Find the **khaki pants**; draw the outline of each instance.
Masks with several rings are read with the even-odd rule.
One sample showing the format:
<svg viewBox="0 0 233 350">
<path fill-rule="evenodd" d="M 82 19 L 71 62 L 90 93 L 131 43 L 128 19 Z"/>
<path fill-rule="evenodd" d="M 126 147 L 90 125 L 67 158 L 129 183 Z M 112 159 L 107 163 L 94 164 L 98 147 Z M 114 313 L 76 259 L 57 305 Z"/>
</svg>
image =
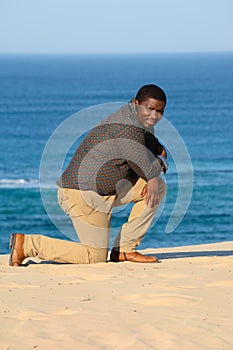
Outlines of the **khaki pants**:
<svg viewBox="0 0 233 350">
<path fill-rule="evenodd" d="M 71 219 L 74 227 L 81 243 L 66 241 L 47 237 L 40 235 L 25 235 L 24 247 L 25 257 L 37 256 L 42 259 L 76 264 L 83 263 L 92 263 L 103 262 L 107 260 L 109 240 L 111 213 L 113 208 L 133 202 L 134 204 L 127 222 L 121 228 L 119 233 L 114 242 L 114 248 L 123 252 L 133 252 L 144 236 L 152 221 L 158 205 L 150 209 L 145 202 L 146 198 L 141 196 L 142 190 L 147 183 L 141 177 L 133 187 L 129 182 L 123 180 L 119 187 L 116 195 L 108 196 L 101 196 L 92 191 L 81 191 L 72 189 L 58 188 L 58 201 L 63 210 Z M 166 187 L 164 181 L 160 178 L 159 187 L 159 195 L 161 201 L 166 191 Z"/>
</svg>

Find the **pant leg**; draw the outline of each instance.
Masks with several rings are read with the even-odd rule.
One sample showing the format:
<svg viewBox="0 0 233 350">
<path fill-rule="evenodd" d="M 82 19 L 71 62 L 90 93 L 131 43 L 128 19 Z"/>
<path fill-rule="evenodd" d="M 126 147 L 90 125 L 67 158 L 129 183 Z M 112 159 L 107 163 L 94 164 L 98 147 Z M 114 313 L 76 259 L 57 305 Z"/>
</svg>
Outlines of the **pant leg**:
<svg viewBox="0 0 233 350">
<path fill-rule="evenodd" d="M 97 249 L 90 247 L 74 242 L 52 238 L 41 235 L 25 235 L 24 244 L 24 251 L 25 257 L 33 257 L 38 256 L 40 259 L 45 260 L 60 262 L 75 264 L 88 264 L 93 263 L 102 262 L 106 261 L 106 251 L 102 249 Z"/>
<path fill-rule="evenodd" d="M 80 243 L 65 241 L 38 235 L 25 235 L 24 251 L 26 257 L 31 256 L 37 256 L 43 259 L 55 261 L 80 264 L 85 263 L 92 263 L 107 261 L 111 211 L 111 201 L 109 201 L 109 196 L 102 197 L 91 191 L 84 191 L 86 192 L 70 189 L 64 189 L 60 188 L 58 191 L 58 201 L 65 213 L 69 216 L 72 221 L 73 225 L 80 240 Z"/>
<path fill-rule="evenodd" d="M 109 245 L 110 222 L 111 216 L 112 204 L 114 200 L 114 196 L 101 196 L 95 192 L 91 191 L 81 191 L 72 189 L 60 188 L 58 191 L 58 201 L 64 212 L 68 215 L 72 222 L 80 242 L 85 245 L 96 248 L 103 248 L 108 249 Z"/>
<path fill-rule="evenodd" d="M 156 211 L 159 205 L 160 204 L 156 205 L 152 208 L 146 205 L 146 197 L 141 198 L 140 194 L 146 183 L 141 177 L 137 182 L 127 194 L 121 196 L 116 200 L 115 205 L 116 206 L 133 202 L 135 203 L 132 209 L 127 222 L 122 227 L 119 234 L 116 238 L 114 244 L 114 249 L 124 252 L 133 252 L 140 243 L 145 234 L 149 227 L 154 217 Z M 160 177 L 159 182 L 159 189 L 160 203 L 166 192 L 166 186 L 164 181 Z"/>
</svg>

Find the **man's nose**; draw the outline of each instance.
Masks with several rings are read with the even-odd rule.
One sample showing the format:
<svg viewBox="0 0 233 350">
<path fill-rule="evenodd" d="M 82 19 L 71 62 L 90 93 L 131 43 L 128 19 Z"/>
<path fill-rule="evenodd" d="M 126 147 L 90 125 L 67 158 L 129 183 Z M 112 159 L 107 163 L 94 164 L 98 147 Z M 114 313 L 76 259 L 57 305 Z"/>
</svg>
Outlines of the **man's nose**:
<svg viewBox="0 0 233 350">
<path fill-rule="evenodd" d="M 151 112 L 151 117 L 153 117 L 153 119 L 158 119 L 158 115 L 157 111 L 153 110 Z"/>
</svg>

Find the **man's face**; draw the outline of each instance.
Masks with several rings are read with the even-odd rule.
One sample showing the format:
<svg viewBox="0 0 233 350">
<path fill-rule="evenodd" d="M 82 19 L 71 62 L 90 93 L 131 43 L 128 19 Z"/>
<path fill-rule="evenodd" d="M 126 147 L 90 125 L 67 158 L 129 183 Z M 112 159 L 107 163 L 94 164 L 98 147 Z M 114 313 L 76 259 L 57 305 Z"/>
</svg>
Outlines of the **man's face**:
<svg viewBox="0 0 233 350">
<path fill-rule="evenodd" d="M 150 98 L 145 101 L 142 101 L 139 105 L 139 103 L 136 99 L 135 102 L 138 108 L 138 116 L 141 124 L 145 127 L 152 127 L 160 121 L 163 116 L 164 111 L 165 107 L 165 103 L 162 101 L 156 99 Z"/>
</svg>

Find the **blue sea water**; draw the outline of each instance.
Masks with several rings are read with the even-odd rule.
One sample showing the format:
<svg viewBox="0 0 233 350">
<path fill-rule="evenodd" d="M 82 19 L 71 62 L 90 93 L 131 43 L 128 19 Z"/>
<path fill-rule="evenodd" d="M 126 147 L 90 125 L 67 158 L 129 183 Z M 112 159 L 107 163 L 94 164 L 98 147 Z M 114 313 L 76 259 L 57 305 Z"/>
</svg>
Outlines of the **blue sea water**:
<svg viewBox="0 0 233 350">
<path fill-rule="evenodd" d="M 148 83 L 155 83 L 164 88 L 168 96 L 168 102 L 165 117 L 174 126 L 184 142 L 190 154 L 194 173 L 193 192 L 189 209 L 179 226 L 170 234 L 165 233 L 167 224 L 177 197 L 178 179 L 172 159 L 168 159 L 171 165 L 166 177 L 168 192 L 162 213 L 157 221 L 153 223 L 141 244 L 140 248 L 151 247 L 164 247 L 205 243 L 233 240 L 233 84 L 233 53 L 194 54 L 121 55 L 72 55 L 68 56 L 26 55 L 0 55 L 0 118 L 1 122 L 0 137 L 0 191 L 1 195 L 0 210 L 0 253 L 9 253 L 8 243 L 10 232 L 40 233 L 64 239 L 68 239 L 51 221 L 43 205 L 39 185 L 39 171 L 42 154 L 48 140 L 55 129 L 70 116 L 84 108 L 103 103 L 129 101 L 141 86 Z M 127 219 L 129 207 L 113 215 L 112 224 L 111 243 L 116 229 Z M 49 186 L 46 190 L 52 201 L 55 197 L 55 186 Z M 58 217 L 65 230 L 69 220 L 62 215 Z"/>
</svg>

